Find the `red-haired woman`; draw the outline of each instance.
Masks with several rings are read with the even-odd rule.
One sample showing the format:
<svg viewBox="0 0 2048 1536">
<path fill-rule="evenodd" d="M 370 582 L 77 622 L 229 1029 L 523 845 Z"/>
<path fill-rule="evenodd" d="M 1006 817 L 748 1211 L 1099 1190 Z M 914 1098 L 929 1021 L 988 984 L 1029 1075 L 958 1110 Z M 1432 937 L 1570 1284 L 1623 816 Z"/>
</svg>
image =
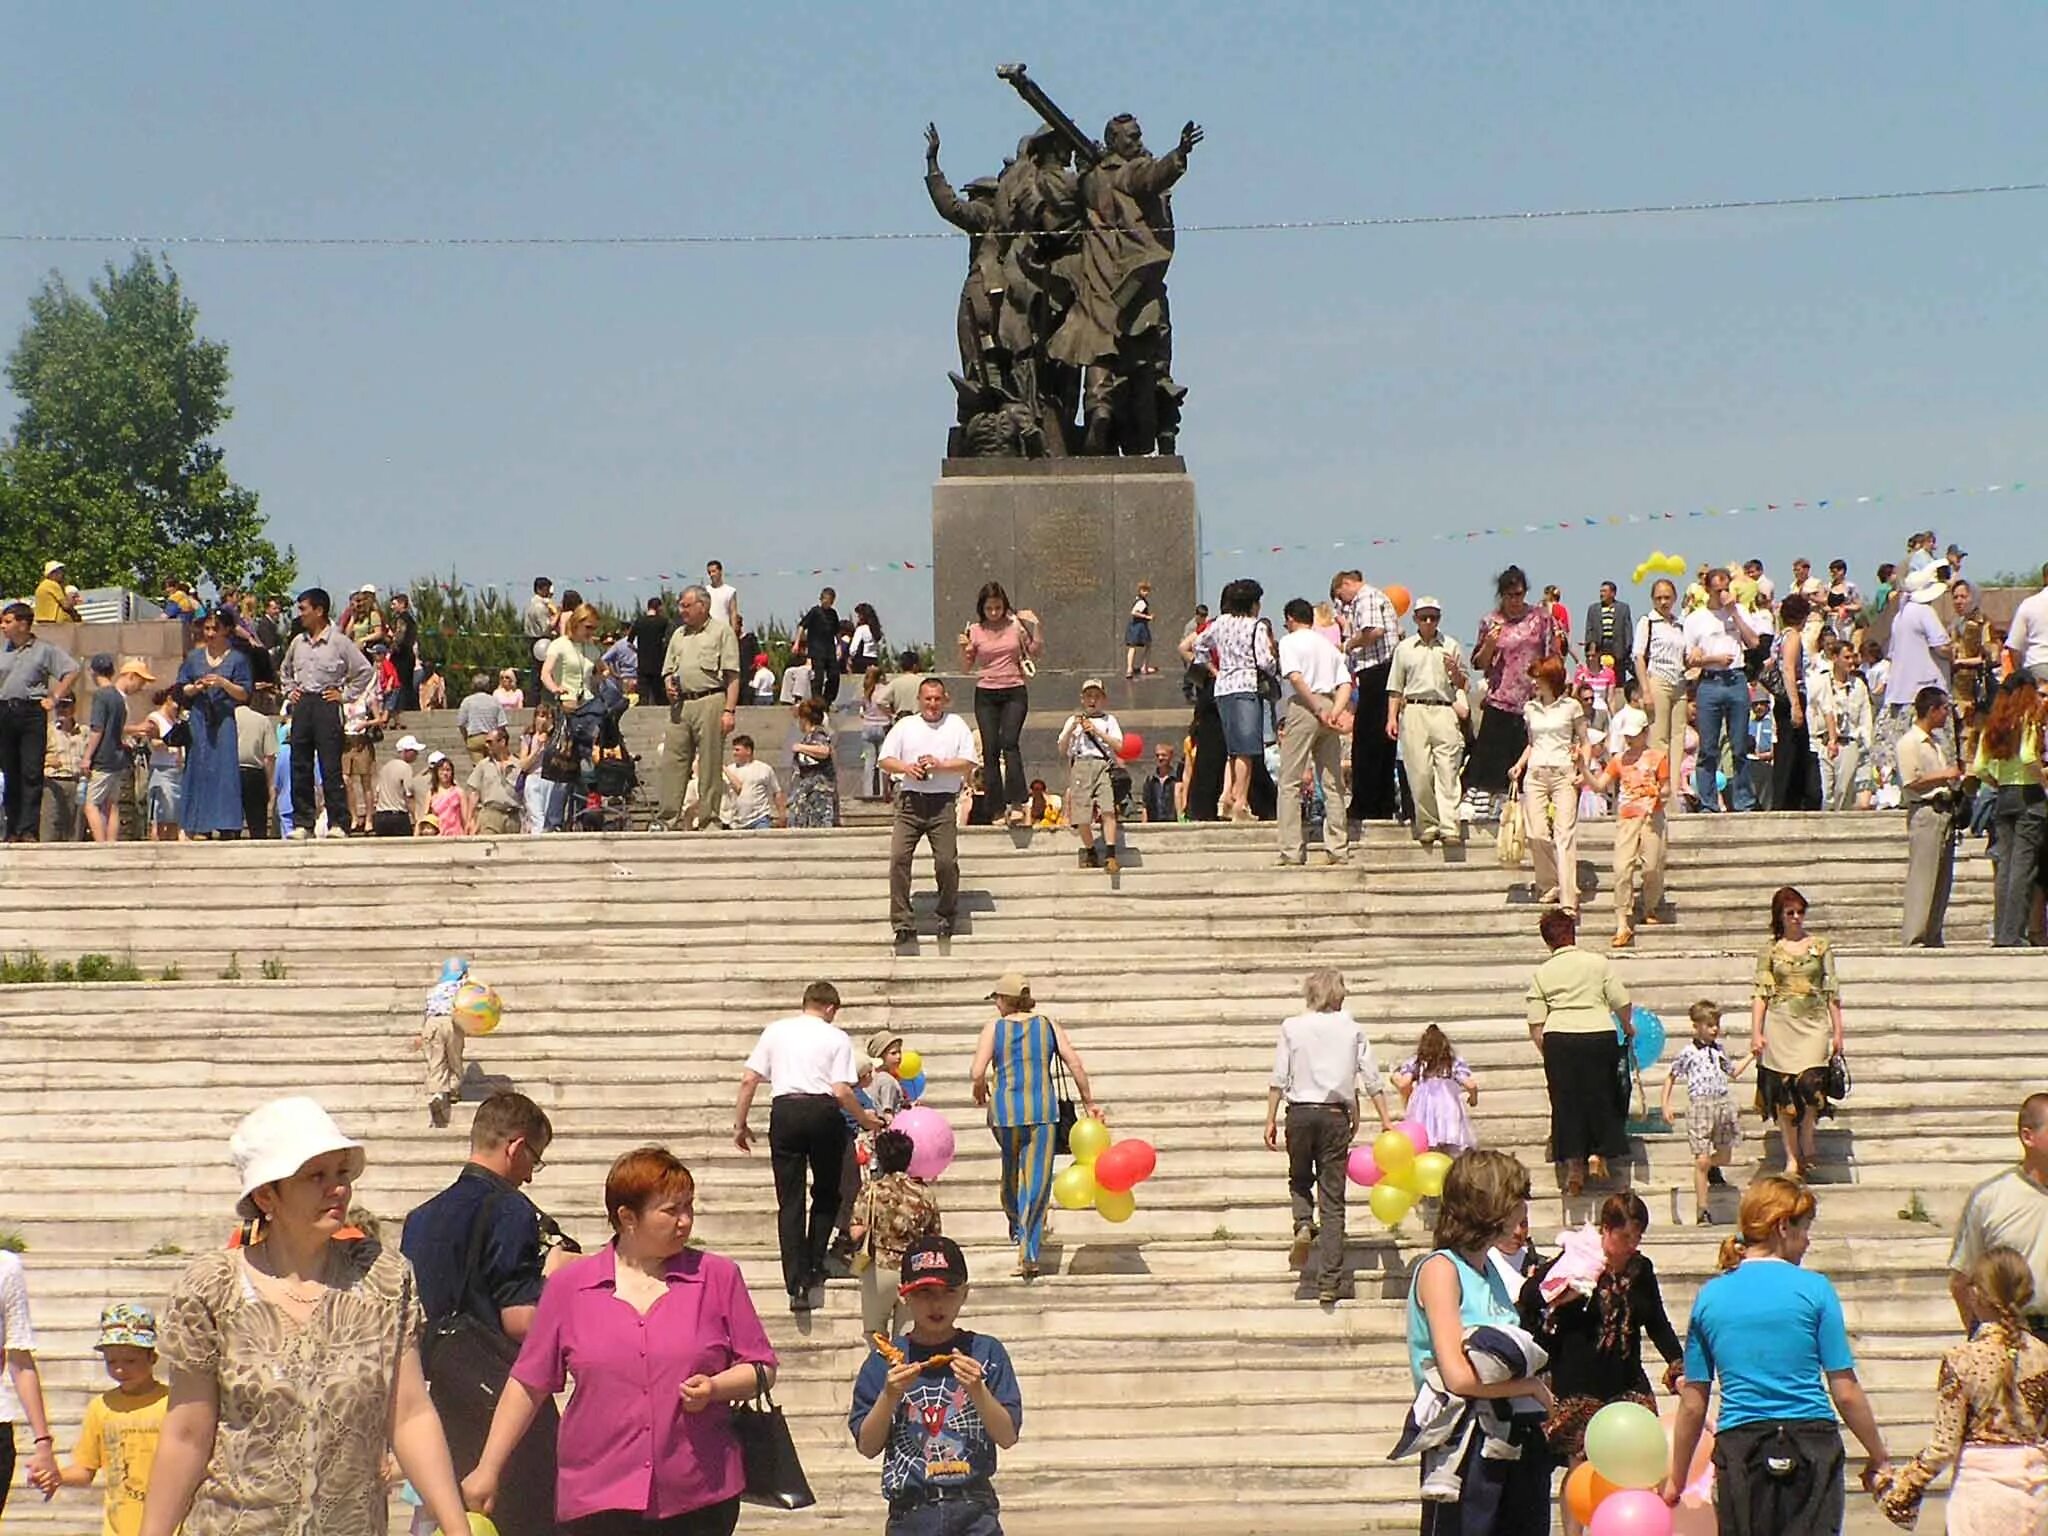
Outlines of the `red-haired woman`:
<svg viewBox="0 0 2048 1536">
<path fill-rule="evenodd" d="M 1586 712 L 1580 702 L 1568 693 L 1565 664 L 1555 656 L 1543 656 L 1526 669 L 1534 692 L 1522 709 L 1528 742 L 1509 771 L 1510 786 L 1521 790 L 1526 833 L 1533 858 L 1539 904 L 1557 904 L 1576 917 L 1578 909 L 1575 836 L 1580 782 L 1589 760 Z"/>
<path fill-rule="evenodd" d="M 576 1389 L 563 1416 L 558 1443 L 557 1517 L 562 1531 L 580 1536 L 729 1536 L 736 1526 L 745 1476 L 728 1409 L 773 1383 L 777 1361 L 734 1261 L 688 1247 L 694 1216 L 694 1184 L 687 1169 L 663 1147 L 644 1147 L 617 1158 L 606 1179 L 605 1208 L 616 1237 L 599 1253 L 567 1265 L 550 1277 L 498 1408 L 479 1465 L 462 1486 L 470 1506 L 489 1512 L 507 1459 L 529 1427 L 539 1403 L 575 1376 Z"/>
</svg>

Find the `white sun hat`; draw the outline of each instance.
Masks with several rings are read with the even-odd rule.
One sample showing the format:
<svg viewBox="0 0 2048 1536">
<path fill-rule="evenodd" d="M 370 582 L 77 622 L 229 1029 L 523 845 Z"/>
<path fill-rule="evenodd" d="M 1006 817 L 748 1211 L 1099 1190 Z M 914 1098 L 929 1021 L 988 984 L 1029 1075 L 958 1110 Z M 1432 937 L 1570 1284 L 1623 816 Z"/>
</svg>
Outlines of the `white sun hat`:
<svg viewBox="0 0 2048 1536">
<path fill-rule="evenodd" d="M 230 1140 L 230 1153 L 242 1189 L 236 1212 L 249 1221 L 261 1215 L 251 1196 L 261 1187 L 293 1176 L 309 1162 L 337 1150 L 350 1152 L 350 1178 L 359 1177 L 366 1161 L 362 1145 L 344 1136 L 323 1107 L 310 1097 L 297 1096 L 278 1099 L 262 1105 L 243 1118 Z"/>
</svg>

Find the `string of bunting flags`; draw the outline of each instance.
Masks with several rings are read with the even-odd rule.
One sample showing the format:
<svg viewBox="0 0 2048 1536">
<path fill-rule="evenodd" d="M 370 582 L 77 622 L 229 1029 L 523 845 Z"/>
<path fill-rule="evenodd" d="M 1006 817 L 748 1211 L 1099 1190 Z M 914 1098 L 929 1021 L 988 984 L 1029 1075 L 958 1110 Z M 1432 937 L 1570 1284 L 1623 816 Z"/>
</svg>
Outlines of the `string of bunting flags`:
<svg viewBox="0 0 2048 1536">
<path fill-rule="evenodd" d="M 1946 497 L 2024 494 L 2029 488 L 2027 481 L 1951 486 L 1907 492 L 1873 493 L 1624 514 L 1510 522 L 1455 531 L 1358 537 L 1321 542 L 1207 548 L 1200 552 L 1206 558 L 1431 543 L 1462 543 L 1481 539 L 1581 531 L 1587 528 L 1618 527 L 1687 520 L 1847 508 Z M 902 559 L 788 568 L 727 569 L 726 575 L 735 581 L 766 578 L 826 577 L 890 572 L 913 573 L 929 570 L 931 561 Z M 681 570 L 644 573 L 555 575 L 558 586 L 648 585 L 662 591 L 701 580 L 701 571 Z M 433 585 L 449 590 L 526 589 L 532 576 L 487 581 L 433 581 Z"/>
</svg>

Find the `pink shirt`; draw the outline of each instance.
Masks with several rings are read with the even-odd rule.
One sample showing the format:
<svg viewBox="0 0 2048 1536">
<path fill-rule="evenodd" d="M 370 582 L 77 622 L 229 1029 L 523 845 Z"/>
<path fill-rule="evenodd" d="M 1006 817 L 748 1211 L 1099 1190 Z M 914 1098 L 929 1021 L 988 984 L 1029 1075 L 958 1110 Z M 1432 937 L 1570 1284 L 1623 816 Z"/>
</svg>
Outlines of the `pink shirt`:
<svg viewBox="0 0 2048 1536">
<path fill-rule="evenodd" d="M 1022 622 L 1013 617 L 1003 627 L 993 629 L 979 622 L 971 625 L 967 631 L 970 652 L 978 669 L 976 680 L 978 686 L 991 689 L 1022 687 L 1027 682 L 1022 668 L 1026 645 L 1026 631 Z"/>
<path fill-rule="evenodd" d="M 461 836 L 467 834 L 464 797 L 460 787 L 448 787 L 438 791 L 431 797 L 430 808 L 442 836 Z"/>
<path fill-rule="evenodd" d="M 562 1268 L 546 1281 L 531 1328 L 510 1374 L 537 1395 L 558 1393 L 569 1376 L 576 1380 L 558 1436 L 557 1519 L 563 1523 L 606 1510 L 630 1511 L 660 1521 L 723 1501 L 743 1491 L 745 1474 L 727 1406 L 715 1404 L 695 1415 L 683 1412 L 679 1388 L 691 1375 L 713 1375 L 741 1362 L 778 1363 L 735 1262 L 723 1256 L 689 1249 L 668 1262 L 668 1290 L 643 1317 L 616 1295 L 616 1252 L 610 1246 Z"/>
</svg>

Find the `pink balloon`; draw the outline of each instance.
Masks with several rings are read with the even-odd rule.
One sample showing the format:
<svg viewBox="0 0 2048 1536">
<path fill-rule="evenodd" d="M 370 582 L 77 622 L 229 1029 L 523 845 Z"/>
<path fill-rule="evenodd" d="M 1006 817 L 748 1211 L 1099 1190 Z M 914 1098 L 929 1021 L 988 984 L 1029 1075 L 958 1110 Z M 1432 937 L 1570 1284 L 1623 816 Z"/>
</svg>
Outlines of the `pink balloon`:
<svg viewBox="0 0 2048 1536">
<path fill-rule="evenodd" d="M 1421 1156 L 1431 1150 L 1431 1141 L 1425 1128 L 1419 1121 L 1408 1119 L 1400 1123 L 1396 1128 L 1411 1143 L 1417 1156 Z"/>
<path fill-rule="evenodd" d="M 1353 1148 L 1347 1161 L 1347 1174 L 1350 1181 L 1363 1187 L 1372 1187 L 1383 1177 L 1369 1145 L 1361 1145 Z"/>
<path fill-rule="evenodd" d="M 1589 1529 L 1591 1536 L 1672 1536 L 1672 1514 L 1659 1493 L 1643 1489 L 1622 1489 L 1606 1496 L 1595 1509 Z"/>
<path fill-rule="evenodd" d="M 912 1138 L 913 1148 L 909 1171 L 913 1178 L 935 1179 L 942 1175 L 955 1156 L 955 1137 L 951 1125 L 939 1111 L 925 1106 L 915 1106 L 896 1114 L 890 1126 Z"/>
</svg>

